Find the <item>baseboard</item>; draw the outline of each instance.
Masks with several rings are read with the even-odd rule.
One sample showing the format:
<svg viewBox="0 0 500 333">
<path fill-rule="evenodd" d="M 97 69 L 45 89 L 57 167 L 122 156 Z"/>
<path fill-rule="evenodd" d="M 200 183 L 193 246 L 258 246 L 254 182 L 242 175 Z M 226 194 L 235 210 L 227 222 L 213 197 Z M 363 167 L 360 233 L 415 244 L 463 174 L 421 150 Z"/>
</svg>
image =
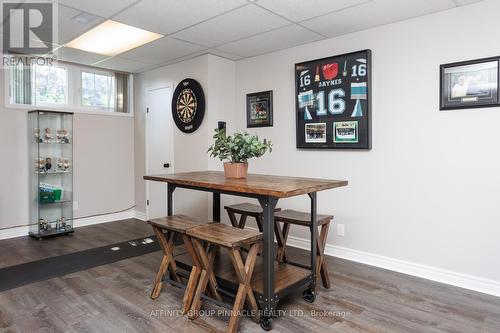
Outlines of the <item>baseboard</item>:
<svg viewBox="0 0 500 333">
<path fill-rule="evenodd" d="M 139 218 L 137 216 L 141 216 L 142 212 L 137 215 L 134 210 L 128 210 L 128 211 L 91 217 L 76 219 L 73 222 L 74 228 L 76 228 L 98 224 L 116 221 L 134 218 Z M 29 226 L 23 226 L 21 227 L 15 227 L 7 229 L 0 230 L 0 240 L 18 237 L 27 236 L 29 232 Z"/>
<path fill-rule="evenodd" d="M 426 279 L 491 295 L 500 297 L 500 281 L 497 281 L 460 273 L 420 264 L 352 249 L 327 244 L 325 248 L 325 254 L 336 257 L 356 262 L 381 268 Z M 309 250 L 310 246 L 309 240 L 292 236 L 288 237 L 287 245 L 298 248 Z"/>
<path fill-rule="evenodd" d="M 129 210 L 123 212 L 103 215 L 91 217 L 74 219 L 73 224 L 74 228 L 77 228 L 87 226 L 104 223 L 122 220 L 135 218 L 135 210 Z"/>
<path fill-rule="evenodd" d="M 0 231 L 0 240 L 5 239 L 14 238 L 23 236 L 27 236 L 29 232 L 29 227 L 27 226 L 23 226 L 21 227 L 17 227 L 1 230 Z"/>
<path fill-rule="evenodd" d="M 137 211 L 135 211 L 135 215 L 134 217 L 139 220 L 144 221 L 148 220 L 147 219 L 146 213 Z"/>
</svg>

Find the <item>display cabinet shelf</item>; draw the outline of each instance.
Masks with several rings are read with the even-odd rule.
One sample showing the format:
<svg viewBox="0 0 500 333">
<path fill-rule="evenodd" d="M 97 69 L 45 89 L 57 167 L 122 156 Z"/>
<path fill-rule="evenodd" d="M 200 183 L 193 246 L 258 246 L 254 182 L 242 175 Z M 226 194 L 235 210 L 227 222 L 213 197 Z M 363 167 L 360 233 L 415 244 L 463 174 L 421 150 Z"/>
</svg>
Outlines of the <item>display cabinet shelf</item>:
<svg viewBox="0 0 500 333">
<path fill-rule="evenodd" d="M 73 144 L 73 114 L 68 112 L 59 112 L 36 110 L 28 113 L 29 124 L 30 162 L 31 167 L 30 178 L 30 236 L 39 239 L 73 233 L 73 227 Z"/>
<path fill-rule="evenodd" d="M 73 172 L 69 171 L 55 171 L 53 172 L 35 172 L 35 174 L 42 175 L 49 175 L 66 174 L 70 174 Z"/>
<path fill-rule="evenodd" d="M 40 205 L 46 205 L 61 204 L 70 203 L 73 201 L 68 199 L 69 200 L 58 200 L 51 202 L 40 202 Z"/>
<path fill-rule="evenodd" d="M 69 142 L 39 142 L 39 144 L 44 145 L 70 145 L 73 143 Z"/>
</svg>

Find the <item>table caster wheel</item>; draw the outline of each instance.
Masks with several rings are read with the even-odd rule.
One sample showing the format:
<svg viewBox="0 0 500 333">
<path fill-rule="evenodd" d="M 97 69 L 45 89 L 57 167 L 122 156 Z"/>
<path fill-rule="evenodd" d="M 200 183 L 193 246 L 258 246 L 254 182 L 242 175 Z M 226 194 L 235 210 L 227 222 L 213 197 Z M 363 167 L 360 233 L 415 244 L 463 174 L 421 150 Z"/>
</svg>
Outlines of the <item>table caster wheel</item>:
<svg viewBox="0 0 500 333">
<path fill-rule="evenodd" d="M 266 331 L 270 331 L 272 328 L 272 319 L 269 317 L 261 317 L 260 321 L 260 325 L 262 329 Z"/>
<path fill-rule="evenodd" d="M 310 288 L 308 289 L 306 289 L 303 293 L 303 299 L 308 303 L 312 303 L 315 301 L 316 295 L 314 289 Z"/>
</svg>

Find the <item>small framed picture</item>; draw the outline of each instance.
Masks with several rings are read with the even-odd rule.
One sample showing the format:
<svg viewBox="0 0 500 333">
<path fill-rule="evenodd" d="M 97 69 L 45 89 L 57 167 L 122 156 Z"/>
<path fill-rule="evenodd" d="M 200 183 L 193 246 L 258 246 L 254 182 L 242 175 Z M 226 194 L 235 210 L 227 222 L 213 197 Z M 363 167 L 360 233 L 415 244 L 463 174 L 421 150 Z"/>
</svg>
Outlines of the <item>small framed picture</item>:
<svg viewBox="0 0 500 333">
<path fill-rule="evenodd" d="M 273 90 L 255 93 L 247 94 L 247 128 L 256 127 L 269 127 L 273 126 Z"/>
<path fill-rule="evenodd" d="M 440 72 L 440 110 L 445 110 L 499 106 L 500 102 L 498 85 L 499 79 L 499 56 L 492 58 L 488 58 L 441 65 Z"/>
<path fill-rule="evenodd" d="M 326 123 L 306 123 L 305 126 L 305 142 L 308 143 L 326 143 Z"/>
<path fill-rule="evenodd" d="M 340 122 L 333 122 L 334 142 L 337 143 L 358 143 L 358 121 L 344 121 Z"/>
</svg>

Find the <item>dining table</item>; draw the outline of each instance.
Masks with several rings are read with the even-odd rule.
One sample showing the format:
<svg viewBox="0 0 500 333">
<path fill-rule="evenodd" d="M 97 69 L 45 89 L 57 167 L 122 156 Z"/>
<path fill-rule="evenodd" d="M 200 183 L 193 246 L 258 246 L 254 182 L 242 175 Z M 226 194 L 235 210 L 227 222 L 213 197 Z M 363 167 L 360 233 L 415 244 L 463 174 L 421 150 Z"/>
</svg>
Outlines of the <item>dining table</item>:
<svg viewBox="0 0 500 333">
<path fill-rule="evenodd" d="M 147 175 L 142 178 L 147 181 L 167 183 L 167 215 L 170 216 L 174 213 L 173 196 L 175 189 L 179 188 L 212 193 L 212 221 L 221 222 L 221 195 L 229 195 L 256 199 L 262 208 L 263 214 L 262 224 L 263 230 L 263 244 L 262 251 L 256 264 L 251 284 L 262 313 L 260 317 L 260 323 L 263 329 L 268 330 L 272 328 L 272 318 L 276 317 L 278 302 L 285 296 L 304 287 L 303 297 L 314 301 L 316 290 L 316 273 L 317 251 L 316 241 L 317 233 L 317 200 L 318 192 L 341 187 L 348 185 L 348 181 L 325 179 L 257 174 L 248 174 L 246 178 L 226 178 L 223 171 L 197 171 L 155 175 Z M 310 261 L 307 265 L 290 262 L 279 262 L 275 260 L 276 256 L 274 233 L 275 229 L 274 214 L 277 203 L 281 199 L 293 197 L 307 194 L 310 201 Z M 214 272 L 221 288 L 229 291 L 237 289 L 236 278 L 229 267 L 223 264 L 228 261 L 221 260 L 221 264 L 215 265 Z M 176 263 L 185 270 L 190 270 L 190 259 L 185 255 L 175 256 Z"/>
</svg>

